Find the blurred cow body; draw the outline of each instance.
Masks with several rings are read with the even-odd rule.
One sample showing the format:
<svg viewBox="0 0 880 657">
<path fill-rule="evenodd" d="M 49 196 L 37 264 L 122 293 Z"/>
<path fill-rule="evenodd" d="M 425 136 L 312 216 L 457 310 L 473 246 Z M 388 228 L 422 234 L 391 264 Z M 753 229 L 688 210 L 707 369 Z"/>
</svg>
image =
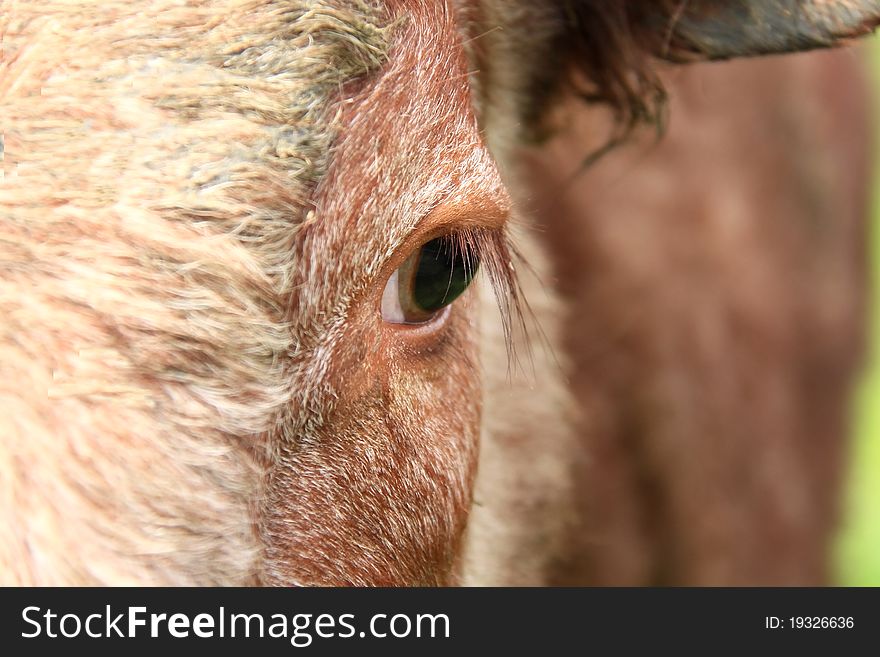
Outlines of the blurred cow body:
<svg viewBox="0 0 880 657">
<path fill-rule="evenodd" d="M 0 81 L 5 170 L 0 193 L 0 508 L 6 531 L 0 543 L 2 582 L 22 584 L 110 584 L 797 583 L 822 581 L 835 514 L 846 400 L 860 342 L 867 120 L 858 63 L 850 54 L 663 72 L 672 94 L 670 134 L 658 145 L 635 128 L 662 110 L 655 54 L 679 61 L 823 46 L 870 29 L 880 15 L 877 3 L 802 3 L 811 33 L 775 42 L 753 29 L 704 40 L 699 25 L 734 24 L 710 2 L 664 3 L 559 3 L 207 0 L 190 2 L 2 3 Z M 511 211 L 525 227 L 518 245 L 538 277 L 522 274 L 523 293 L 541 326 L 522 336 L 499 318 L 490 294 L 468 291 L 456 302 L 408 322 L 405 288 L 388 292 L 426 243 L 451 236 L 464 258 L 478 256 L 505 304 L 517 305 L 504 226 Z M 630 141 L 584 172 L 579 164 L 622 128 Z M 532 367 L 508 369 L 508 339 Z M 754 20 L 783 20 L 766 1 Z"/>
</svg>

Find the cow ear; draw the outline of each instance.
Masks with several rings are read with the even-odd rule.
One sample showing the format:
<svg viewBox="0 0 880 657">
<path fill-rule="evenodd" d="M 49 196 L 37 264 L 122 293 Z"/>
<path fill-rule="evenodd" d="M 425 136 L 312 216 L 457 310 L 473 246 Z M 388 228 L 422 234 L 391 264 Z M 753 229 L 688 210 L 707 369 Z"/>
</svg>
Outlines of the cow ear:
<svg viewBox="0 0 880 657">
<path fill-rule="evenodd" d="M 644 0 L 637 11 L 638 31 L 647 35 L 654 54 L 675 61 L 707 59 L 714 60 L 745 56 L 789 52 L 831 47 L 873 31 L 880 21 L 880 0 L 660 0 Z"/>
</svg>

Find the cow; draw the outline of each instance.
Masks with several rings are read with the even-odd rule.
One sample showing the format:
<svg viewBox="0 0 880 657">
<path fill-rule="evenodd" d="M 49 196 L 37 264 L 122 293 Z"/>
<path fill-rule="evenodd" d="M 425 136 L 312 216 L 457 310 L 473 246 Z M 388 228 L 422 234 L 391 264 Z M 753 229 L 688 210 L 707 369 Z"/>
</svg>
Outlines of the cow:
<svg viewBox="0 0 880 657">
<path fill-rule="evenodd" d="M 871 31 L 880 19 L 877 0 L 660 0 L 509 2 L 498 0 L 196 0 L 43 2 L 0 1 L 0 94 L 3 171 L 0 199 L 0 492 L 2 584 L 327 585 L 820 583 L 827 577 L 827 545 L 834 528 L 847 391 L 858 363 L 863 307 L 867 105 L 858 61 L 845 51 L 718 66 L 698 62 L 832 47 Z"/>
</svg>

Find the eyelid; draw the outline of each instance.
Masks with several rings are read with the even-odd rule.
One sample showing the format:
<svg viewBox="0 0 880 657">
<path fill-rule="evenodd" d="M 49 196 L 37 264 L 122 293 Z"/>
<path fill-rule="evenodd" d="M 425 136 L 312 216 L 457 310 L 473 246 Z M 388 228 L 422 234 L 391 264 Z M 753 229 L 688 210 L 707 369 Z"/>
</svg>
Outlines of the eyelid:
<svg viewBox="0 0 880 657">
<path fill-rule="evenodd" d="M 484 234 L 497 236 L 498 242 L 505 245 L 511 243 L 508 234 L 509 203 L 506 198 L 499 200 L 493 196 L 483 195 L 479 196 L 469 195 L 467 201 L 444 199 L 437 204 L 414 224 L 404 237 L 395 241 L 390 245 L 393 255 L 385 262 L 380 274 L 383 284 L 388 280 L 390 273 L 400 267 L 415 250 L 431 240 L 445 235 L 460 234 Z M 477 253 L 482 258 L 478 248 Z"/>
<path fill-rule="evenodd" d="M 508 201 L 486 196 L 470 196 L 466 203 L 448 201 L 438 205 L 425 219 L 438 234 L 458 232 L 464 230 L 503 230 L 509 217 L 510 207 Z"/>
</svg>

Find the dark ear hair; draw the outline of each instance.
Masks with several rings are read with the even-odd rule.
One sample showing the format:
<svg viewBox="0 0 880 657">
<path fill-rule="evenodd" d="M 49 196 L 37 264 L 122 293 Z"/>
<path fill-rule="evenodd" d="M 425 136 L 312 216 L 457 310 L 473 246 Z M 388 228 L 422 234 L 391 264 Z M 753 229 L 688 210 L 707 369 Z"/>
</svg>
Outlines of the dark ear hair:
<svg viewBox="0 0 880 657">
<path fill-rule="evenodd" d="M 833 47 L 852 38 L 869 33 L 880 23 L 880 0 L 690 0 L 656 1 L 644 0 L 634 18 L 641 23 L 637 29 L 648 38 L 655 55 L 678 61 L 696 59 L 720 59 Z"/>
<path fill-rule="evenodd" d="M 880 22 L 880 0 L 551 0 L 530 5 L 536 19 L 507 26 L 506 35 L 525 44 L 520 50 L 531 54 L 520 63 L 526 78 L 521 89 L 523 123 L 539 138 L 544 132 L 545 111 L 560 90 L 568 85 L 585 99 L 608 104 L 615 110 L 624 133 L 641 122 L 660 122 L 664 96 L 650 59 L 658 57 L 677 62 L 723 59 L 831 47 L 872 31 Z M 484 0 L 489 5 L 497 3 L 506 7 L 527 4 Z M 543 32 L 533 26 L 544 25 Z"/>
</svg>

